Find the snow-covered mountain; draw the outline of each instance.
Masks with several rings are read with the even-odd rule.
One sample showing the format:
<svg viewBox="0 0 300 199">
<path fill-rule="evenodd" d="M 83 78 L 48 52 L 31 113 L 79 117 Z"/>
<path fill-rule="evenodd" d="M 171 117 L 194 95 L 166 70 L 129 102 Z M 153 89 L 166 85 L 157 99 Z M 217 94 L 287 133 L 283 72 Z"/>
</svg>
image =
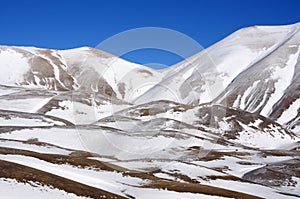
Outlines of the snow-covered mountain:
<svg viewBox="0 0 300 199">
<path fill-rule="evenodd" d="M 161 79 L 163 74 L 153 69 L 126 61 L 110 54 L 93 48 L 85 47 L 68 50 L 52 50 L 29 47 L 16 47 L 0 46 L 0 56 L 2 73 L 0 81 L 1 85 L 12 86 L 16 85 L 33 88 L 41 88 L 58 91 L 65 91 L 82 90 L 86 92 L 96 92 L 110 97 L 114 97 L 128 101 L 137 95 L 142 94 L 146 90 L 138 90 L 141 80 L 155 83 Z"/>
<path fill-rule="evenodd" d="M 282 124 L 289 129 L 299 132 L 299 116 L 300 79 L 299 75 L 300 59 L 300 23 L 287 26 L 257 26 L 241 29 L 211 47 L 176 65 L 168 69 L 164 78 L 160 83 L 138 98 L 137 102 L 146 102 L 150 99 L 155 98 L 155 99 L 174 100 L 172 97 L 168 97 L 162 90 L 167 87 L 172 89 L 176 94 L 176 99 L 184 103 L 196 103 L 200 104 L 210 102 L 241 109 L 268 117 Z"/>
<path fill-rule="evenodd" d="M 300 57 L 300 24 L 285 26 L 258 26 L 241 29 L 207 49 L 167 69 L 159 71 L 132 63 L 105 52 L 96 49 L 85 47 L 67 50 L 52 50 L 29 47 L 0 46 L 0 198 L 161 198 L 300 198 L 300 180 L 299 170 L 300 148 Z"/>
</svg>

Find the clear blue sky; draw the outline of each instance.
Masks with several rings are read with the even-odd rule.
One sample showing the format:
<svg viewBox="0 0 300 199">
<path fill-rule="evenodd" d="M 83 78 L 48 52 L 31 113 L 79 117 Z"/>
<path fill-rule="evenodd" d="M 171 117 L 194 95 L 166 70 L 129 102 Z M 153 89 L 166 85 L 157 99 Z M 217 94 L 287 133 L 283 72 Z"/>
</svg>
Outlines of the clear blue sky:
<svg viewBox="0 0 300 199">
<path fill-rule="evenodd" d="M 184 33 L 199 42 L 202 46 L 207 47 L 218 41 L 236 30 L 245 26 L 258 25 L 267 25 L 288 24 L 300 22 L 300 0 L 209 0 L 205 1 L 199 0 L 118 0 L 80 0 L 50 0 L 46 1 L 38 0 L 22 0 L 18 1 L 14 0 L 1 0 L 0 15 L 0 45 L 19 45 L 43 47 L 47 48 L 62 49 L 72 48 L 82 46 L 89 46 L 94 47 L 100 42 L 115 34 L 129 29 L 149 26 L 169 28 Z M 147 50 L 149 51 L 132 53 L 124 58 L 141 63 L 145 63 L 156 62 L 169 65 L 174 63 L 180 59 L 174 55 L 162 52 Z"/>
</svg>

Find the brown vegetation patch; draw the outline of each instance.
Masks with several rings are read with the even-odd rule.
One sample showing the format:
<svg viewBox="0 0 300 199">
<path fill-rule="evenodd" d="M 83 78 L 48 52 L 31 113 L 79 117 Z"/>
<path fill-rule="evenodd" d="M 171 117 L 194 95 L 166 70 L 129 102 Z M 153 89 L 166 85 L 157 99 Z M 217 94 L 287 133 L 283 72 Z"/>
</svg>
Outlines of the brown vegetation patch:
<svg viewBox="0 0 300 199">
<path fill-rule="evenodd" d="M 244 159 L 248 157 L 248 156 L 252 154 L 250 154 L 245 152 L 231 151 L 227 152 L 217 151 L 211 150 L 213 151 L 208 151 L 207 155 L 198 159 L 198 160 L 203 161 L 209 161 L 220 160 L 224 159 L 225 156 L 231 157 L 235 157 L 240 159 Z"/>
<path fill-rule="evenodd" d="M 261 199 L 261 197 L 255 196 L 248 194 L 243 193 L 229 190 L 221 188 L 198 184 L 194 183 L 189 183 L 173 182 L 167 181 L 160 180 L 152 182 L 150 184 L 142 186 L 144 187 L 142 188 L 151 188 L 166 189 L 171 191 L 182 192 L 186 192 L 203 194 L 215 196 L 219 196 L 232 198 L 247 199 Z"/>
<path fill-rule="evenodd" d="M 52 174 L 25 166 L 18 164 L 1 160 L 0 161 L 0 177 L 5 178 L 15 179 L 19 182 L 23 182 L 24 183 L 32 181 L 33 182 L 37 182 L 41 184 L 63 190 L 69 193 L 72 193 L 79 196 L 84 196 L 94 198 L 105 198 L 103 197 L 110 198 L 127 198 L 122 196 L 100 189 L 93 187 L 71 180 Z"/>
<path fill-rule="evenodd" d="M 246 180 L 235 176 L 227 175 L 225 176 L 206 176 L 207 179 L 214 180 L 219 180 L 217 179 L 231 181 L 241 182 L 245 182 L 249 183 L 250 182 Z"/>
<path fill-rule="evenodd" d="M 117 171 L 121 172 L 125 171 L 125 169 L 121 167 L 109 163 L 105 163 L 97 160 L 89 159 L 92 155 L 86 152 L 80 152 L 80 151 L 72 153 L 70 155 L 48 154 L 39 153 L 31 151 L 16 149 L 0 147 L 0 154 L 4 154 L 5 155 L 9 154 L 18 155 L 22 155 L 36 158 L 55 164 L 68 164 L 79 167 L 84 168 L 91 168 L 108 171 Z"/>
</svg>

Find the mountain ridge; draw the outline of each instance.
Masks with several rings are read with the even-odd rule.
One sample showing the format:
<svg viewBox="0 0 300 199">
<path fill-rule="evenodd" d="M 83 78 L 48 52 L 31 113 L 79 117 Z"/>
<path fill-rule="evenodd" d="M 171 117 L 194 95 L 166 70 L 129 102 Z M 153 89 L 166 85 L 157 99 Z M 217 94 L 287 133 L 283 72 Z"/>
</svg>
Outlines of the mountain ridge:
<svg viewBox="0 0 300 199">
<path fill-rule="evenodd" d="M 22 196 L 25 191 L 30 197 L 43 194 L 47 198 L 57 197 L 64 198 L 205 198 L 279 198 L 288 199 L 299 198 L 300 192 L 299 158 L 300 154 L 300 23 L 294 25 L 270 27 L 249 27 L 235 32 L 214 45 L 169 68 L 159 71 L 136 64 L 99 50 L 87 47 L 65 50 L 53 50 L 30 47 L 18 47 L 0 46 L 0 143 L 0 191 Z"/>
</svg>

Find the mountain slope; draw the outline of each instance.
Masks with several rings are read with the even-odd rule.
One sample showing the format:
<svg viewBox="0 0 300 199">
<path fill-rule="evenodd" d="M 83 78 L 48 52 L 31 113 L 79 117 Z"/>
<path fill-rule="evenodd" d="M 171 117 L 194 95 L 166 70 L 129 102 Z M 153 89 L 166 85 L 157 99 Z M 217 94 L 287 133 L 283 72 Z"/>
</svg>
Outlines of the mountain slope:
<svg viewBox="0 0 300 199">
<path fill-rule="evenodd" d="M 201 104 L 213 101 L 215 103 L 237 108 L 269 117 L 290 129 L 296 130 L 298 125 L 299 111 L 299 84 L 300 79 L 299 74 L 300 32 L 300 23 L 292 25 L 275 27 L 259 26 L 246 28 L 238 31 L 209 48 L 180 63 L 179 63 L 165 71 L 165 76 L 159 84 L 145 93 L 136 100 L 139 104 L 150 100 L 148 99 L 177 101 L 181 103 L 195 104 Z M 163 90 L 168 87 L 171 94 L 167 96 Z"/>
<path fill-rule="evenodd" d="M 87 92 L 98 92 L 107 96 L 122 99 L 129 102 L 135 95 L 139 95 L 146 91 L 150 86 L 138 88 L 143 81 L 154 83 L 161 79 L 161 75 L 158 71 L 136 64 L 124 60 L 99 50 L 86 47 L 68 50 L 53 50 L 41 49 L 30 47 L 16 47 L 0 46 L 0 53 L 1 67 L 4 70 L 1 77 L 0 85 L 12 86 L 19 85 L 32 88 L 42 88 L 59 91 L 83 90 Z"/>
</svg>

